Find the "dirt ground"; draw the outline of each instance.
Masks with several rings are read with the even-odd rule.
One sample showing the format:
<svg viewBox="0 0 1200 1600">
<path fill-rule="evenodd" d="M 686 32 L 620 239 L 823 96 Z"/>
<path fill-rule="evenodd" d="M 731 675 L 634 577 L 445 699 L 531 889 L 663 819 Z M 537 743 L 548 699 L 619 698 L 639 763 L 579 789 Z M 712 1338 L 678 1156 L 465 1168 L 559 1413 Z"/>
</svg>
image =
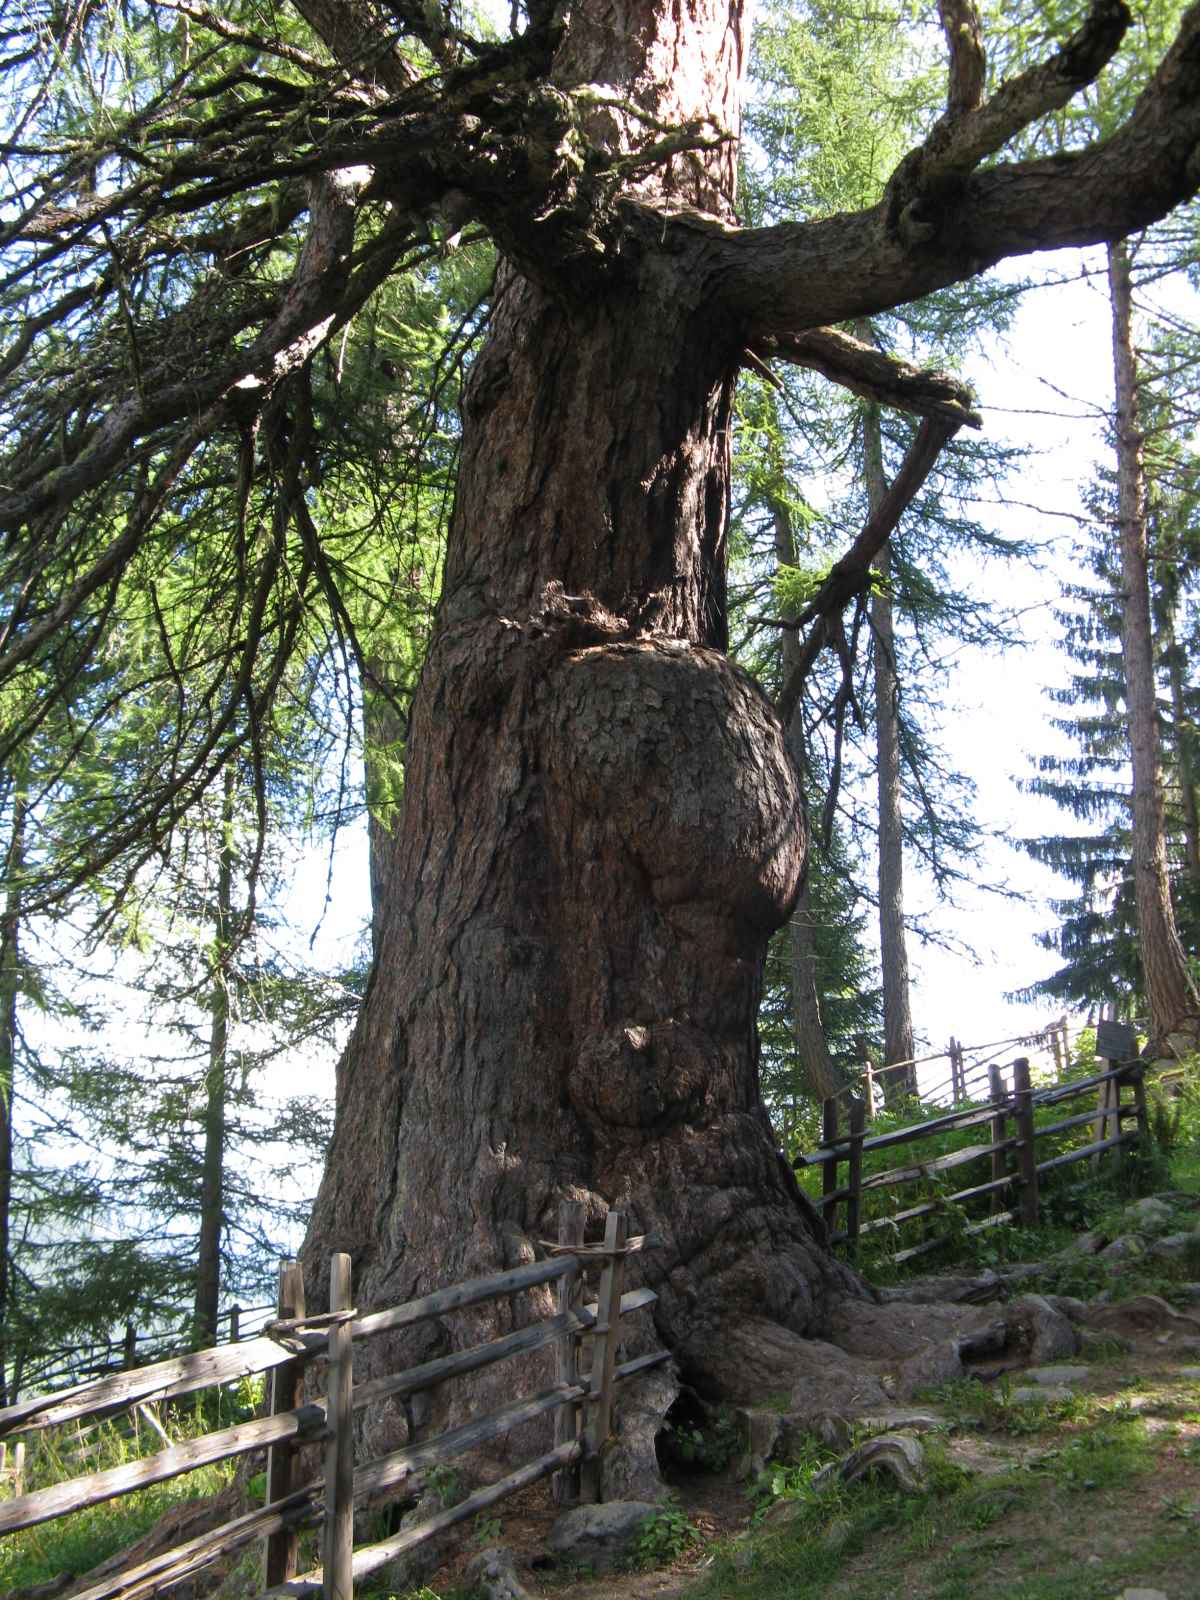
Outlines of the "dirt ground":
<svg viewBox="0 0 1200 1600">
<path fill-rule="evenodd" d="M 971 1496 L 922 1510 L 898 1537 L 873 1538 L 848 1557 L 820 1591 L 832 1600 L 955 1600 L 1020 1595 L 1032 1600 L 1116 1600 L 1125 1587 L 1158 1589 L 1171 1600 L 1200 1599 L 1200 1356 L 1147 1333 L 1128 1353 L 1091 1363 L 1071 1405 L 1013 1417 L 995 1428 L 948 1403 L 937 1439 L 947 1459 L 970 1476 Z M 499 1529 L 489 1528 L 487 1542 L 511 1548 L 520 1580 L 532 1596 L 572 1600 L 671 1600 L 700 1588 L 718 1552 L 748 1533 L 755 1504 L 746 1486 L 727 1475 L 696 1474 L 673 1482 L 674 1505 L 686 1514 L 701 1537 L 685 1555 L 665 1567 L 592 1576 L 553 1567 L 545 1557 L 547 1536 L 557 1513 L 545 1484 L 505 1506 Z M 715 1583 L 714 1594 L 769 1599 L 788 1593 L 767 1576 L 757 1585 L 753 1558 L 745 1558 L 745 1577 Z M 427 1582 L 436 1595 L 461 1593 L 464 1569 L 478 1547 L 472 1543 Z M 1128 1422 L 1137 1438 L 1137 1463 L 1126 1476 L 1120 1451 Z M 827 1537 L 838 1538 L 839 1519 L 832 1517 Z M 797 1596 L 809 1593 L 797 1572 Z"/>
</svg>

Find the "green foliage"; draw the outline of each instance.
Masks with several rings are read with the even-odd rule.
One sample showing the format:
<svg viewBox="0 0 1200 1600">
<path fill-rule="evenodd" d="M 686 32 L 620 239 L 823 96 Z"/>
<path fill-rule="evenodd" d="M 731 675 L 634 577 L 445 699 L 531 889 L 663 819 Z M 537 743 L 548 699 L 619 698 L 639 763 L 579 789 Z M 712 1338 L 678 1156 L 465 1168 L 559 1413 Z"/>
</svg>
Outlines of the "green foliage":
<svg viewBox="0 0 1200 1600">
<path fill-rule="evenodd" d="M 644 1569 L 667 1566 L 678 1560 L 701 1539 L 699 1531 L 684 1512 L 676 1506 L 663 1506 L 647 1517 L 640 1526 L 633 1542 L 631 1563 L 635 1568 Z"/>
<path fill-rule="evenodd" d="M 711 1473 L 721 1472 L 737 1457 L 742 1447 L 742 1438 L 736 1413 L 725 1406 L 692 1420 L 670 1421 L 663 1430 L 663 1444 L 673 1458 L 685 1466 Z"/>
<path fill-rule="evenodd" d="M 83 1574 L 100 1562 L 132 1545 L 175 1505 L 188 1500 L 216 1496 L 233 1481 L 235 1463 L 223 1462 L 52 1521 L 7 1535 L 0 1542 L 0 1590 L 7 1593 L 60 1579 L 63 1573 Z M 26 1460 L 26 1491 L 47 1488 L 85 1472 L 125 1465 L 163 1447 L 157 1433 L 135 1421 L 103 1422 L 87 1434 L 86 1455 L 78 1458 L 76 1431 L 65 1429 L 37 1435 L 29 1445 Z M 172 1438 L 179 1443 L 211 1429 L 207 1408 L 184 1405 L 163 1415 Z M 234 1418 L 227 1415 L 219 1425 L 228 1425 Z"/>
</svg>

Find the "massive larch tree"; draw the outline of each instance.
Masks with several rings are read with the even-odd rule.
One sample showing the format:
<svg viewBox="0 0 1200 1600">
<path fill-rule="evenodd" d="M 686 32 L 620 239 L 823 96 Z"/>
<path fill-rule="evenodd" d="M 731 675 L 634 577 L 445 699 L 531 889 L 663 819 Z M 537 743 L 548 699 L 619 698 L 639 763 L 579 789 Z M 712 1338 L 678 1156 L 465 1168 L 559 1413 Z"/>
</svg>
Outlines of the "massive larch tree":
<svg viewBox="0 0 1200 1600">
<path fill-rule="evenodd" d="M 489 334 L 465 384 L 459 476 L 440 604 L 409 727 L 404 809 L 376 878 L 385 891 L 373 979 L 338 1077 L 337 1127 L 308 1239 L 313 1267 L 334 1247 L 354 1253 L 358 1305 L 386 1303 L 536 1254 L 565 1196 L 586 1200 L 593 1220 L 617 1204 L 654 1240 L 636 1265 L 659 1292 L 655 1328 L 694 1383 L 736 1393 L 744 1328 L 771 1326 L 781 1366 L 791 1342 L 820 1331 L 833 1297 L 864 1292 L 832 1258 L 773 1140 L 758 1094 L 755 1015 L 765 941 L 793 907 L 806 859 L 799 789 L 776 712 L 727 657 L 724 579 L 731 401 L 741 366 L 791 360 L 924 419 L 906 468 L 804 615 L 806 661 L 869 579 L 869 564 L 946 439 L 973 414 L 959 384 L 906 367 L 836 329 L 1023 253 L 1122 237 L 1200 187 L 1200 8 L 1194 7 L 1125 124 L 1111 137 L 1049 160 L 995 160 L 1009 139 L 1097 78 L 1131 25 L 1125 4 L 1100 0 L 1046 61 L 985 94 L 986 60 L 974 7 L 945 0 L 948 105 L 868 210 L 740 229 L 735 194 L 741 74 L 749 42 L 742 0 L 584 0 L 568 9 L 530 0 L 504 42 L 471 40 L 448 13 L 402 0 L 292 0 L 314 35 L 305 45 L 192 3 L 162 9 L 162 26 L 190 21 L 190 62 L 110 140 L 131 174 L 125 186 L 84 182 L 65 140 L 56 182 L 28 188 L 14 229 L 35 255 L 107 238 L 115 337 L 140 311 L 126 292 L 138 229 L 145 252 L 209 252 L 237 288 L 237 261 L 286 228 L 307 228 L 289 279 L 222 297 L 209 285 L 164 317 L 126 373 L 118 361 L 54 449 L 15 457 L 4 470 L 0 524 L 28 540 L 6 580 L 15 611 L 4 658 L 19 667 L 118 578 L 161 513 L 184 462 L 221 430 L 265 431 L 279 460 L 280 503 L 305 535 L 296 593 L 336 591 L 304 493 L 315 441 L 303 408 L 307 370 L 379 284 L 426 248 L 430 228 L 484 228 L 501 254 Z M 73 508 L 133 460 L 128 509 L 108 546 L 68 562 L 59 544 Z M 209 744 L 155 793 L 170 811 L 223 755 L 219 717 Z M 262 58 L 193 93 L 195 61 L 257 39 Z M 261 193 L 225 230 L 186 232 L 206 204 Z M 251 634 L 235 640 L 233 690 L 243 695 L 254 674 Z M 31 342 L 52 313 L 35 298 Z"/>
</svg>

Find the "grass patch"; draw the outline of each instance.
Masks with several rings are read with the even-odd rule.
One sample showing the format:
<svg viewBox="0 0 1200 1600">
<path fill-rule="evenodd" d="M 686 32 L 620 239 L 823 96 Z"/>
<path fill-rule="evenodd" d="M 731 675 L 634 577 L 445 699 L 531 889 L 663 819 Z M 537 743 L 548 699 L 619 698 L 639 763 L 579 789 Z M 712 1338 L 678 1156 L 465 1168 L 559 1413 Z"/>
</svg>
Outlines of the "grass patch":
<svg viewBox="0 0 1200 1600">
<path fill-rule="evenodd" d="M 993 1434 L 1013 1452 L 1011 1465 L 987 1474 L 968 1474 L 945 1443 L 924 1437 L 930 1485 L 922 1495 L 905 1496 L 886 1479 L 814 1490 L 811 1482 L 822 1453 L 764 1477 L 765 1506 L 758 1529 L 719 1552 L 704 1580 L 688 1592 L 689 1600 L 888 1600 L 900 1592 L 927 1600 L 967 1600 L 1018 1593 L 1046 1600 L 1110 1600 L 1122 1583 L 1148 1582 L 1145 1551 L 1153 1551 L 1154 1571 L 1166 1571 L 1186 1553 L 1193 1563 L 1200 1553 L 1192 1495 L 1178 1495 L 1157 1509 L 1162 1530 L 1140 1542 L 1135 1552 L 1102 1552 L 1082 1574 L 1069 1544 L 1094 1525 L 1110 1533 L 1130 1526 L 1140 1536 L 1149 1521 L 1147 1491 L 1155 1482 L 1156 1453 L 1171 1441 L 1152 1437 L 1142 1416 L 1096 1399 L 1028 1406 L 1012 1403 L 971 1382 L 941 1387 L 936 1396 L 960 1428 Z M 1047 1438 L 1048 1448 L 1031 1453 L 1018 1440 L 1026 1432 Z"/>
<path fill-rule="evenodd" d="M 204 1467 L 110 1501 L 5 1536 L 0 1542 L 0 1593 L 46 1583 L 66 1573 L 81 1574 L 142 1538 L 170 1508 L 185 1501 L 218 1495 L 234 1478 L 235 1462 L 229 1461 Z M 143 1458 L 163 1448 L 161 1437 L 137 1417 L 104 1423 L 82 1436 L 65 1427 L 29 1439 L 24 1490 L 29 1492 Z M 173 1441 L 180 1442 L 252 1416 L 257 1395 L 252 1385 L 239 1385 L 198 1403 L 192 1402 L 165 1412 L 162 1419 Z"/>
</svg>

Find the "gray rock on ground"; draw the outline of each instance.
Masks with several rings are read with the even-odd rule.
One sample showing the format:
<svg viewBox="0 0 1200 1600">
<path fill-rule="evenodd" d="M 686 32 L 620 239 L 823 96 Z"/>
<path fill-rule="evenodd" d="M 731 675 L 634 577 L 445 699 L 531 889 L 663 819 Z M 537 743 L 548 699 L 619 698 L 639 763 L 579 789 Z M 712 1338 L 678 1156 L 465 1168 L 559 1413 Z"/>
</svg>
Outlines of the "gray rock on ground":
<svg viewBox="0 0 1200 1600">
<path fill-rule="evenodd" d="M 520 1583 L 515 1570 L 515 1559 L 511 1550 L 503 1545 L 483 1550 L 470 1561 L 465 1570 L 466 1581 L 475 1590 L 481 1593 L 485 1600 L 531 1600 L 530 1592 Z"/>
<path fill-rule="evenodd" d="M 1074 1391 L 1064 1385 L 1048 1385 L 1037 1384 L 1017 1387 L 1009 1392 L 1009 1403 L 1016 1404 L 1055 1403 L 1070 1399 Z"/>
<path fill-rule="evenodd" d="M 1141 1258 L 1147 1253 L 1147 1247 L 1143 1239 L 1136 1233 L 1121 1234 L 1099 1252 L 1099 1259 L 1107 1263 L 1120 1263 Z"/>
<path fill-rule="evenodd" d="M 1133 1202 L 1125 1207 L 1122 1214 L 1127 1224 L 1140 1232 L 1164 1232 L 1173 1222 L 1173 1207 L 1161 1198 L 1150 1196 Z"/>
<path fill-rule="evenodd" d="M 1024 1371 L 1020 1374 L 1024 1380 L 1040 1385 L 1062 1386 L 1085 1381 L 1090 1375 L 1090 1367 L 1060 1364 L 1033 1368 Z"/>
<path fill-rule="evenodd" d="M 1196 1242 L 1196 1232 L 1186 1231 L 1165 1235 L 1154 1241 L 1150 1247 L 1151 1254 L 1160 1257 L 1173 1258 L 1182 1256 L 1190 1246 L 1194 1246 Z"/>
<path fill-rule="evenodd" d="M 1059 1362 L 1076 1354 L 1079 1340 L 1075 1325 L 1042 1295 L 1028 1294 L 1010 1303 L 1003 1311 L 1015 1342 L 1031 1365 L 1040 1366 Z"/>
<path fill-rule="evenodd" d="M 548 1540 L 549 1549 L 556 1555 L 602 1571 L 610 1570 L 628 1555 L 644 1523 L 661 1508 L 655 1504 L 643 1501 L 626 1502 L 615 1501 L 575 1507 L 563 1513 L 552 1526 Z"/>
</svg>

